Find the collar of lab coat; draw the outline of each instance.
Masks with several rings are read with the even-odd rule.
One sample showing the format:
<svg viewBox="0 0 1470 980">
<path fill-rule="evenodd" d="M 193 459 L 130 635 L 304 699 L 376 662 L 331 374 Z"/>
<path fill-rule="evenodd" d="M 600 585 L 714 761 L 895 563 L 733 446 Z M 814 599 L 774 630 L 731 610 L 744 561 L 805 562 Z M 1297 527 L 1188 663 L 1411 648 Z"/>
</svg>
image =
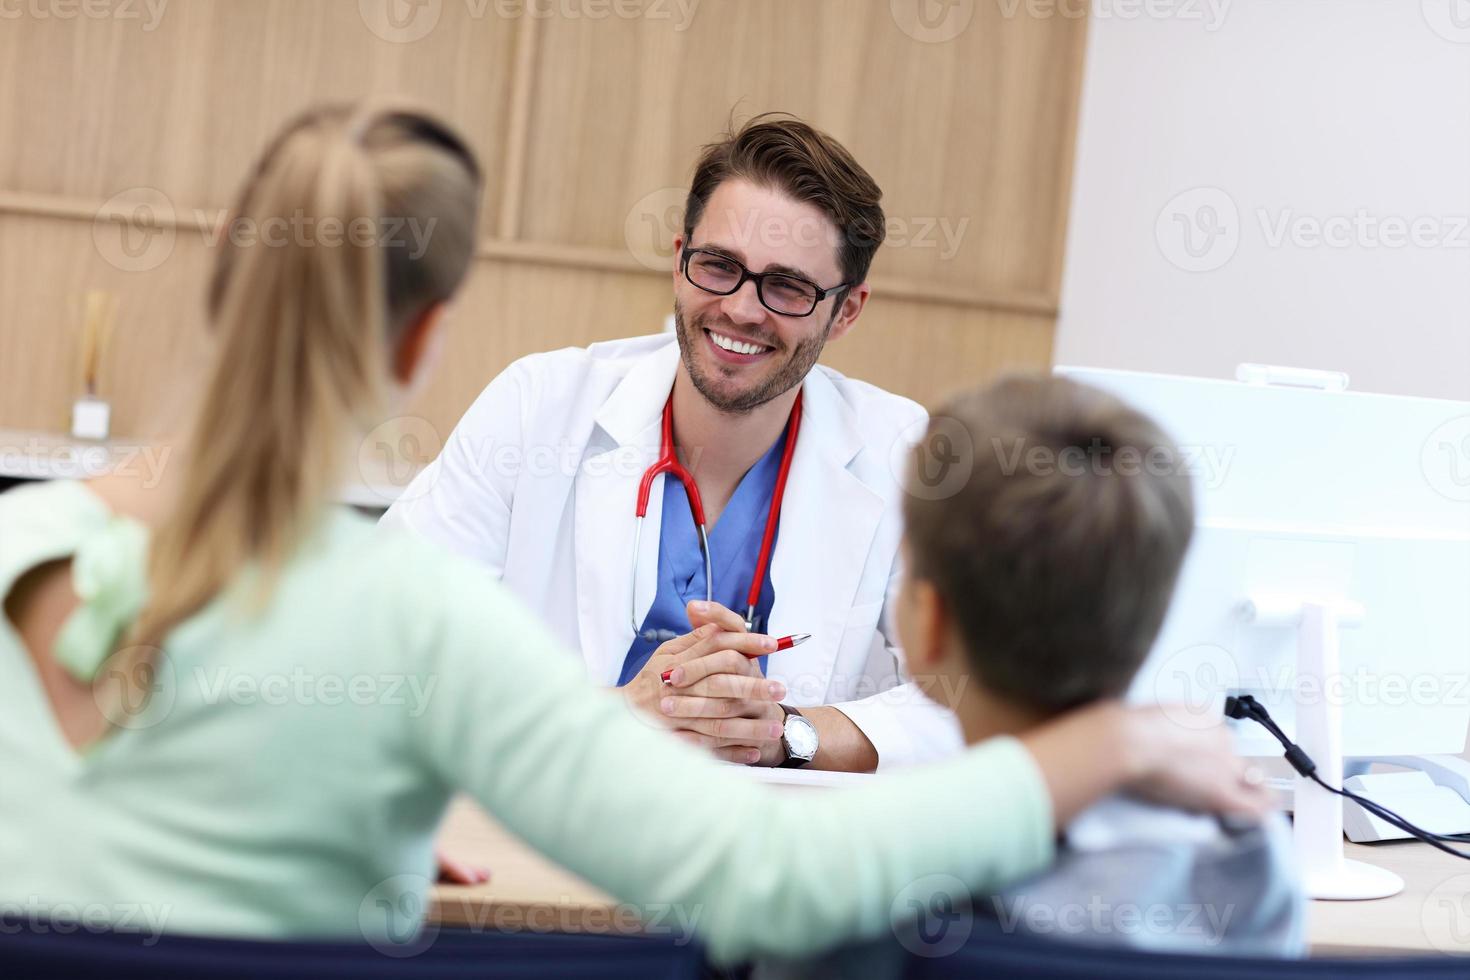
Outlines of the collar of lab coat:
<svg viewBox="0 0 1470 980">
<path fill-rule="evenodd" d="M 791 704 L 824 704 L 843 633 L 885 504 L 882 496 L 848 468 L 865 446 L 855 414 L 826 373 L 814 368 L 803 382 L 803 418 L 783 503 L 779 535 L 769 572 L 776 595 L 768 629 L 774 635 L 811 631 L 814 640 L 769 658 L 768 675 L 788 683 Z M 635 522 L 633 512 L 642 468 L 608 465 L 607 476 L 577 479 L 576 534 L 580 637 L 591 680 L 603 684 L 614 684 L 633 637 L 632 618 L 642 621 L 652 603 L 656 584 L 662 493 L 652 493 L 637 556 L 633 556 Z M 645 468 L 658 457 L 661 413 L 673 384 L 680 357 L 675 337 L 668 343 L 637 359 L 594 417 L 597 425 L 615 444 L 590 455 L 637 449 L 636 457 Z M 631 565 L 638 564 L 638 596 L 632 596 Z"/>
<path fill-rule="evenodd" d="M 680 359 L 677 339 L 670 337 L 668 343 L 637 360 L 596 414 L 595 423 L 621 446 L 643 446 L 647 441 L 647 428 L 661 424 L 661 414 L 673 385 Z M 803 381 L 803 408 L 802 431 L 799 441 L 812 443 L 832 465 L 846 467 L 863 447 L 863 440 L 852 411 L 824 372 L 815 367 Z M 658 451 L 658 435 L 655 431 L 654 454 Z"/>
<path fill-rule="evenodd" d="M 648 427 L 653 426 L 653 456 L 657 456 L 661 413 L 672 389 L 680 358 L 677 340 L 671 336 L 665 344 L 638 358 L 614 389 L 595 416 L 595 423 L 620 446 L 642 446 L 647 443 Z"/>
</svg>

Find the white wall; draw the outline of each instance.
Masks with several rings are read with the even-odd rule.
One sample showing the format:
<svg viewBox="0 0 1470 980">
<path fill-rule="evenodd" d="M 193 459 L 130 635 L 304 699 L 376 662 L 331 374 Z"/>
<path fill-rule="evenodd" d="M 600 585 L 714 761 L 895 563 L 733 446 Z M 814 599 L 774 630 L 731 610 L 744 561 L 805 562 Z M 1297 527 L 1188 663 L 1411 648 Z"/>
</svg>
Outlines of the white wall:
<svg viewBox="0 0 1470 980">
<path fill-rule="evenodd" d="M 1470 0 L 1096 0 L 1090 35 L 1055 362 L 1227 377 L 1241 360 L 1345 370 L 1356 389 L 1470 400 Z M 1343 243 L 1331 246 L 1313 238 L 1314 227 Z M 1185 246 L 1185 226 L 1193 233 L 1194 255 Z M 1204 237 L 1213 213 L 1218 235 Z"/>
</svg>

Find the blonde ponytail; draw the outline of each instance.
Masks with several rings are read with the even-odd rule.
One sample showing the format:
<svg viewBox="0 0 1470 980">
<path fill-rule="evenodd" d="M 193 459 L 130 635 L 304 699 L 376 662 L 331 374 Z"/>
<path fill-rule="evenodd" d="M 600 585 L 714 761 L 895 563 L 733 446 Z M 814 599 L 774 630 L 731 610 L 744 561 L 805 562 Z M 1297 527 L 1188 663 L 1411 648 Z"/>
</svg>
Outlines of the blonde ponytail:
<svg viewBox="0 0 1470 980">
<path fill-rule="evenodd" d="M 177 502 L 152 538 L 149 569 L 150 598 L 125 643 L 124 653 L 157 648 L 171 629 L 207 604 L 249 564 L 258 570 L 256 599 L 267 600 L 277 575 L 329 504 L 345 469 L 344 452 L 383 407 L 393 349 L 417 317 L 455 292 L 472 258 L 481 179 L 474 157 L 451 130 L 422 113 L 396 108 L 326 108 L 309 113 L 288 126 L 267 149 L 240 196 L 227 241 L 222 241 L 210 293 L 210 318 L 218 335 L 217 360 L 196 419 Z M 421 251 L 384 238 L 409 221 L 429 229 Z M 295 237 L 279 241 L 286 228 Z"/>
</svg>

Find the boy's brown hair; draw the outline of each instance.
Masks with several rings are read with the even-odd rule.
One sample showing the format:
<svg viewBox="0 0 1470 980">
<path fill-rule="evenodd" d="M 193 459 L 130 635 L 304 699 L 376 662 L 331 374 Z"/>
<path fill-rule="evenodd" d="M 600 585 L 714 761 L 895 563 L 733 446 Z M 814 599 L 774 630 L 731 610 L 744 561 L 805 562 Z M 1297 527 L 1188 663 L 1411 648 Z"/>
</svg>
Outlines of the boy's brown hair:
<svg viewBox="0 0 1470 980">
<path fill-rule="evenodd" d="M 683 237 L 689 241 L 711 195 L 727 179 L 744 179 L 758 186 L 776 189 L 796 200 L 815 206 L 834 224 L 839 235 L 838 258 L 844 285 L 864 283 L 873 257 L 885 237 L 886 227 L 879 186 L 838 141 L 791 115 L 780 113 L 768 113 L 757 116 L 721 141 L 705 146 L 696 166 L 686 202 Z"/>
<path fill-rule="evenodd" d="M 924 443 L 915 448 L 913 479 L 923 477 L 929 440 L 956 464 L 969 447 L 973 467 L 960 489 L 940 496 L 921 482 L 912 483 L 904 506 L 911 575 L 933 583 L 950 609 L 977 680 L 997 696 L 1048 713 L 1124 693 L 1152 645 L 1165 615 L 1193 528 L 1192 491 L 1176 445 L 1152 420 L 1109 394 L 1064 378 L 1016 376 L 956 397 L 935 412 Z"/>
</svg>

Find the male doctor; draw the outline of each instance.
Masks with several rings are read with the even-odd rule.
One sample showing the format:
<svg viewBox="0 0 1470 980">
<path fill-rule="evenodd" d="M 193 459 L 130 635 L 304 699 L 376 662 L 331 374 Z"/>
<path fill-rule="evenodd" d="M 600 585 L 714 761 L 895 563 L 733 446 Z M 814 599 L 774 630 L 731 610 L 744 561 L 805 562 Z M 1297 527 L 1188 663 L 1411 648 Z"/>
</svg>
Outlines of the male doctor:
<svg viewBox="0 0 1470 980">
<path fill-rule="evenodd" d="M 900 491 L 890 459 L 921 431 L 924 411 L 913 402 L 816 365 L 824 345 L 852 330 L 871 292 L 865 280 L 885 227 L 878 186 L 838 142 L 795 118 L 767 115 L 705 150 L 694 173 L 672 267 L 676 332 L 526 356 L 493 380 L 458 424 L 438 458 L 417 477 L 383 519 L 485 563 L 566 642 L 582 651 L 591 681 L 620 687 L 630 702 L 725 760 L 865 772 L 942 755 L 961 745 L 954 717 L 906 683 L 888 612 L 899 579 Z M 660 677 L 676 660 L 654 653 L 661 643 L 710 622 L 774 637 L 810 633 L 803 644 L 755 659 L 725 650 L 679 664 L 668 685 Z M 671 472 L 651 480 L 645 521 L 635 517 L 645 473 L 666 453 L 687 468 L 703 510 L 707 548 L 696 520 L 695 495 Z"/>
</svg>

